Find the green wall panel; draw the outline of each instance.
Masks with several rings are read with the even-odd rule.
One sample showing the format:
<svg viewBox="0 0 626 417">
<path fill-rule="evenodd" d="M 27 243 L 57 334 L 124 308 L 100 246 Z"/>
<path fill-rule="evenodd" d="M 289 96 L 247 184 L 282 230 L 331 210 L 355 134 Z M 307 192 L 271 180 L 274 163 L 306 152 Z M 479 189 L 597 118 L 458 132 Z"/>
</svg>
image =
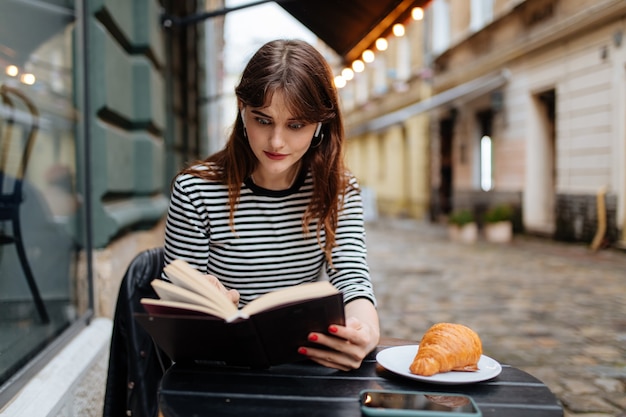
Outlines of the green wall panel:
<svg viewBox="0 0 626 417">
<path fill-rule="evenodd" d="M 135 27 L 137 24 L 137 18 L 133 12 L 135 7 L 134 3 L 143 3 L 147 0 L 104 0 L 102 6 L 104 7 L 126 39 L 132 44 L 138 43 L 135 37 Z"/>
<path fill-rule="evenodd" d="M 150 49 L 161 66 L 164 67 L 165 63 L 165 57 L 164 38 L 160 20 L 161 8 L 157 0 L 147 0 L 147 10 L 145 14 L 149 18 L 146 29 L 148 32 Z"/>
<path fill-rule="evenodd" d="M 92 212 L 94 236 L 94 247 L 104 247 L 124 230 L 134 225 L 158 221 L 166 213 L 168 200 L 163 193 L 165 186 L 165 152 L 162 137 L 158 134 L 165 129 L 164 81 L 158 58 L 164 56 L 158 16 L 159 11 L 157 2 L 152 0 L 89 0 L 87 6 L 92 17 L 89 23 L 89 43 L 87 51 L 90 68 L 88 85 L 90 106 L 91 130 Z"/>
<path fill-rule="evenodd" d="M 150 97 L 147 99 L 150 105 L 153 124 L 162 131 L 164 131 L 166 124 L 165 109 L 166 111 L 165 102 L 165 83 L 161 75 L 152 68 L 150 75 Z"/>
<path fill-rule="evenodd" d="M 109 165 L 110 158 L 107 154 L 106 136 L 107 138 L 106 125 L 96 119 L 91 128 L 91 185 L 91 193 L 96 207 L 108 189 Z"/>
<path fill-rule="evenodd" d="M 104 141 L 105 149 L 104 155 L 107 159 L 107 190 L 109 193 L 122 194 L 132 194 L 133 190 L 134 176 L 134 171 L 133 167 L 134 159 L 134 153 L 133 151 L 134 143 L 133 137 L 125 132 L 109 127 L 106 129 L 105 142 Z"/>
<path fill-rule="evenodd" d="M 131 121 L 136 118 L 134 116 L 133 95 L 134 91 L 133 63 L 131 59 L 115 40 L 103 32 L 105 46 L 103 60 L 105 74 L 104 75 L 104 85 L 100 87 L 105 89 L 105 103 L 98 103 L 100 108 L 104 107 L 118 114 Z"/>
<path fill-rule="evenodd" d="M 135 197 L 119 201 L 107 203 L 103 205 L 103 209 L 108 216 L 114 223 L 118 231 L 134 224 L 140 223 L 155 222 L 161 219 L 167 209 L 169 200 L 164 195 L 160 194 L 155 196 Z"/>
<path fill-rule="evenodd" d="M 135 138 L 134 145 L 134 156 L 132 164 L 134 171 L 134 189 L 139 193 L 156 193 L 163 190 L 164 182 L 164 178 L 163 173 L 165 168 L 164 163 L 165 159 L 163 142 L 152 138 L 148 135 L 139 135 Z"/>
</svg>

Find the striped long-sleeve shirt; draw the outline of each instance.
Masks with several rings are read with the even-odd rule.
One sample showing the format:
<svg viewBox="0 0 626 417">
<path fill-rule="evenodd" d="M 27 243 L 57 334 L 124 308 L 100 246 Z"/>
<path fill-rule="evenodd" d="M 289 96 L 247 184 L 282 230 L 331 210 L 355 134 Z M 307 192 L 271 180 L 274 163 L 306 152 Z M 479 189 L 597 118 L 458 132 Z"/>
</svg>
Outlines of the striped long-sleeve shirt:
<svg viewBox="0 0 626 417">
<path fill-rule="evenodd" d="M 234 214 L 234 230 L 229 223 L 228 189 L 226 185 L 187 174 L 177 177 L 173 188 L 166 225 L 165 246 L 165 263 L 182 258 L 204 274 L 214 274 L 227 288 L 238 290 L 241 296 L 240 304 L 244 305 L 264 293 L 299 284 L 319 280 L 325 272 L 331 283 L 343 293 L 345 303 L 364 297 L 376 305 L 367 264 L 362 202 L 359 188 L 355 178 L 351 177 L 343 208 L 340 212 L 336 234 L 336 246 L 332 251 L 332 268 L 327 265 L 323 251 L 317 239 L 315 221 L 309 225 L 309 233 L 305 236 L 302 225 L 303 215 L 312 195 L 312 176 L 308 173 L 300 176 L 289 190 L 277 191 L 263 189 L 247 179 L 242 186 L 240 198 Z M 321 246 L 325 244 L 325 235 L 322 229 Z"/>
</svg>

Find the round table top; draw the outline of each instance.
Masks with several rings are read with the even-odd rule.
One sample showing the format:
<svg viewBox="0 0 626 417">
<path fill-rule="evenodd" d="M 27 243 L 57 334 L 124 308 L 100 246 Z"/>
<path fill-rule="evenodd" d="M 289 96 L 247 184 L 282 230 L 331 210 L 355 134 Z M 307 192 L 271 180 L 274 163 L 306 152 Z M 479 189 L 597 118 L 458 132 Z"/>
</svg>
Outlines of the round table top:
<svg viewBox="0 0 626 417">
<path fill-rule="evenodd" d="M 376 354 L 387 347 L 418 343 L 401 339 L 383 338 L 375 351 L 366 359 L 358 370 L 341 372 L 306 361 L 276 366 L 266 369 L 253 369 L 230 367 L 213 364 L 176 364 L 169 369 L 163 378 L 159 395 L 160 408 L 165 417 L 187 416 L 197 414 L 275 416 L 289 415 L 339 417 L 362 416 L 359 400 L 360 392 L 367 389 L 413 391 L 424 391 L 436 393 L 461 393 L 471 396 L 477 404 L 483 416 L 534 417 L 563 417 L 563 410 L 557 399 L 547 386 L 531 375 L 514 367 L 502 365 L 502 372 L 492 379 L 476 383 L 459 385 L 442 385 L 413 380 L 389 371 L 376 362 Z"/>
</svg>

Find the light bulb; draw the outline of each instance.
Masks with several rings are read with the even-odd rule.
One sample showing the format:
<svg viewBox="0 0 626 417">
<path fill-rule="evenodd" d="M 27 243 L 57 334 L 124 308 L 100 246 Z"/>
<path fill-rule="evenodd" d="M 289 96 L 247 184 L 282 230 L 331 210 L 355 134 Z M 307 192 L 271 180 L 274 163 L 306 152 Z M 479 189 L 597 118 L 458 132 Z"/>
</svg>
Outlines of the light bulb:
<svg viewBox="0 0 626 417">
<path fill-rule="evenodd" d="M 376 47 L 379 51 L 385 51 L 388 47 L 388 41 L 384 38 L 378 38 L 375 43 Z"/>
<path fill-rule="evenodd" d="M 396 37 L 400 37 L 404 36 L 405 33 L 405 29 L 403 25 L 399 23 L 398 23 L 394 25 L 392 29 L 393 32 Z"/>
<path fill-rule="evenodd" d="M 336 75 L 338 76 L 335 76 L 334 81 L 335 87 L 340 89 L 341 88 L 345 87 L 347 83 L 346 84 L 346 80 L 340 75 Z"/>
<path fill-rule="evenodd" d="M 374 52 L 368 49 L 362 53 L 362 58 L 365 63 L 370 63 L 374 61 L 375 60 L 375 56 Z"/>
<path fill-rule="evenodd" d="M 414 7 L 411 12 L 412 19 L 415 20 L 422 20 L 424 17 L 424 10 L 420 7 Z"/>
<path fill-rule="evenodd" d="M 359 60 L 355 60 L 352 64 L 352 69 L 357 73 L 364 71 L 365 67 L 365 65 L 363 61 Z"/>
</svg>

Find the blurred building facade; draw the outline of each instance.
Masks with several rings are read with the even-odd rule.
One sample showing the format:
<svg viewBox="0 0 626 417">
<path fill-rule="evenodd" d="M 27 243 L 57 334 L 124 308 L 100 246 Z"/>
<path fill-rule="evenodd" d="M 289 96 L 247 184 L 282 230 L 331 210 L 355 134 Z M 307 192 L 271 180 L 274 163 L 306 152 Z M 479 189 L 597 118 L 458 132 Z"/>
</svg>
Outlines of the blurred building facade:
<svg viewBox="0 0 626 417">
<path fill-rule="evenodd" d="M 624 41 L 626 3 L 619 0 L 476 0 L 432 0 L 422 21 L 409 23 L 404 37 L 390 37 L 388 48 L 341 90 L 348 122 L 350 164 L 365 186 L 375 189 L 379 212 L 438 220 L 459 209 L 468 207 L 479 217 L 488 207 L 507 202 L 517 207 L 516 229 L 564 240 L 591 242 L 600 227 L 599 220 L 606 216 L 605 244 L 624 245 L 626 224 L 626 135 L 624 117 L 626 110 L 626 51 Z"/>
</svg>

